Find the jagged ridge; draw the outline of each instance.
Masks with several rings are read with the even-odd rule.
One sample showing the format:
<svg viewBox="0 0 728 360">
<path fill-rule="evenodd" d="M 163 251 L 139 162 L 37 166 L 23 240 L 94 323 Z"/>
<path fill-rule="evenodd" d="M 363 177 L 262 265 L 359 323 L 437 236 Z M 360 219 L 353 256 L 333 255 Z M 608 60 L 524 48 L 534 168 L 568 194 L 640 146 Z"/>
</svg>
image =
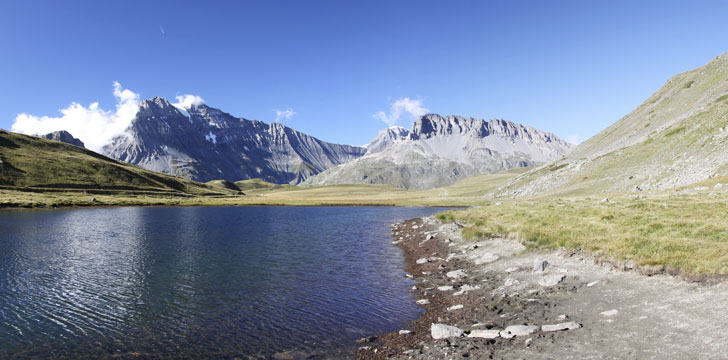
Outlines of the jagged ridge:
<svg viewBox="0 0 728 360">
<path fill-rule="evenodd" d="M 269 124 L 259 121 L 237 118 L 220 110 L 202 104 L 179 110 L 162 97 L 141 101 L 139 112 L 125 135 L 114 138 L 111 143 L 103 148 L 103 153 L 113 158 L 135 164 L 147 169 L 201 181 L 220 179 L 231 181 L 256 178 L 275 183 L 287 183 L 296 184 L 330 167 L 347 162 L 364 154 L 366 148 L 328 143 L 302 133 L 278 123 Z"/>
<path fill-rule="evenodd" d="M 308 180 L 304 186 L 348 183 L 390 184 L 402 188 L 430 188 L 448 185 L 468 176 L 492 173 L 515 167 L 533 166 L 563 155 L 572 146 L 553 134 L 499 119 L 487 120 L 452 116 L 445 117 L 435 114 L 426 114 L 416 121 L 410 131 L 384 129 L 367 147 L 377 145 L 377 151 L 351 162 L 328 170 Z"/>
</svg>

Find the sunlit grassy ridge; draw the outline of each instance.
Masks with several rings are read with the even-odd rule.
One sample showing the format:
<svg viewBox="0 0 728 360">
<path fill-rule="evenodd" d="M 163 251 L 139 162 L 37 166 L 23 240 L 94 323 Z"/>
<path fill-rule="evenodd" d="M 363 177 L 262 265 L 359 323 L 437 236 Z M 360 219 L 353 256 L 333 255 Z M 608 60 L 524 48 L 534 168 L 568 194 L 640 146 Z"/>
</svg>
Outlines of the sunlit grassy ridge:
<svg viewBox="0 0 728 360">
<path fill-rule="evenodd" d="M 563 158 L 529 172 L 507 184 L 498 194 L 505 197 L 524 197 L 540 195 L 584 195 L 602 193 L 632 191 L 639 187 L 643 189 L 665 189 L 683 186 L 711 177 L 728 175 L 728 87 L 728 52 L 714 59 L 703 67 L 674 76 L 666 84 L 632 112 L 606 129 L 578 146 Z"/>
<path fill-rule="evenodd" d="M 443 213 L 438 216 L 445 221 L 453 220 L 466 223 L 463 233 L 466 237 L 513 236 L 521 240 L 528 249 L 551 249 L 561 247 L 584 250 L 605 258 L 617 260 L 631 260 L 637 264 L 679 269 L 688 274 L 728 274 L 728 194 L 723 190 L 682 193 L 677 192 L 660 193 L 644 199 L 628 196 L 610 197 L 608 202 L 593 198 L 570 199 L 544 198 L 536 201 L 518 200 L 485 203 L 482 207 Z"/>
</svg>

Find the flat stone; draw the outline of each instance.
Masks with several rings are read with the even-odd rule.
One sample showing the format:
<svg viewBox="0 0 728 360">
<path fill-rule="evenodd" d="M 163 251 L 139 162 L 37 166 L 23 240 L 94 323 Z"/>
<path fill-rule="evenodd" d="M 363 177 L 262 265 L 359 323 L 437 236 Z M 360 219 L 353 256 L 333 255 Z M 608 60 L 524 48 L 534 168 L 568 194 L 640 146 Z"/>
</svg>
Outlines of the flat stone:
<svg viewBox="0 0 728 360">
<path fill-rule="evenodd" d="M 462 336 L 464 332 L 460 329 L 456 327 L 442 324 L 437 324 L 433 323 L 431 326 L 431 336 L 435 339 L 444 339 L 454 337 L 458 337 Z"/>
<path fill-rule="evenodd" d="M 399 335 L 404 335 L 409 334 L 412 332 L 409 330 L 399 330 Z"/>
<path fill-rule="evenodd" d="M 592 287 L 599 283 L 599 280 L 595 281 L 593 281 L 587 284 L 587 287 Z"/>
<path fill-rule="evenodd" d="M 500 332 L 500 336 L 506 339 L 510 339 L 514 337 L 520 336 L 524 336 L 529 335 L 539 330 L 538 326 L 528 325 L 513 325 L 508 327 Z"/>
<path fill-rule="evenodd" d="M 417 300 L 416 303 L 420 305 L 426 305 L 430 303 L 431 302 L 427 299 L 419 299 L 421 300 Z"/>
<path fill-rule="evenodd" d="M 555 275 L 551 275 L 545 276 L 540 279 L 539 278 L 538 284 L 545 287 L 554 286 L 562 282 L 566 279 L 566 275 L 561 274 L 557 274 Z"/>
<path fill-rule="evenodd" d="M 477 338 L 494 339 L 500 337 L 500 330 L 471 330 L 471 332 L 466 336 L 472 338 Z"/>
<path fill-rule="evenodd" d="M 600 313 L 601 315 L 609 317 L 614 316 L 618 314 L 618 310 L 615 309 L 606 311 Z"/>
<path fill-rule="evenodd" d="M 497 255 L 489 253 L 487 253 L 480 255 L 471 257 L 474 261 L 476 265 L 480 265 L 497 261 L 500 257 Z"/>
<path fill-rule="evenodd" d="M 461 304 L 457 304 L 459 305 L 454 305 L 447 308 L 447 311 L 453 311 L 463 309 L 464 306 Z"/>
<path fill-rule="evenodd" d="M 470 291 L 477 290 L 481 288 L 479 285 L 473 286 L 466 284 L 462 286 L 461 286 L 459 292 L 458 290 L 455 294 L 454 292 L 453 295 L 461 295 Z"/>
<path fill-rule="evenodd" d="M 466 272 L 464 270 L 460 269 L 461 270 L 456 270 L 445 273 L 448 278 L 454 278 L 456 279 L 466 276 Z"/>
<path fill-rule="evenodd" d="M 440 291 L 449 291 L 453 290 L 453 286 L 447 285 L 445 286 L 439 286 L 436 288 Z"/>
<path fill-rule="evenodd" d="M 416 260 L 416 263 L 419 264 L 424 264 L 429 262 L 430 261 L 426 258 L 420 258 Z"/>
<path fill-rule="evenodd" d="M 574 322 L 564 322 L 566 323 L 562 323 L 551 325 L 544 325 L 541 327 L 541 331 L 544 332 L 549 332 L 569 330 L 577 329 L 582 327 L 582 325 L 578 323 Z"/>
</svg>

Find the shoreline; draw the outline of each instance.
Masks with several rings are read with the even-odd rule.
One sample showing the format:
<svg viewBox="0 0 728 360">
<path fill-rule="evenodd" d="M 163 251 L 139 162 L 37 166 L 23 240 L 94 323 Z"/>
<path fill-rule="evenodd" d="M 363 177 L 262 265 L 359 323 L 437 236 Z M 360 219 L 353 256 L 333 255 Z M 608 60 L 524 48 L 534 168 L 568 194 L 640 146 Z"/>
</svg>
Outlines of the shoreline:
<svg viewBox="0 0 728 360">
<path fill-rule="evenodd" d="M 470 207 L 459 205 L 452 206 L 442 205 L 418 205 L 414 204 L 406 205 L 369 203 L 357 204 L 348 203 L 316 204 L 297 204 L 275 203 L 245 203 L 241 204 L 92 204 L 87 205 L 77 204 L 51 207 L 45 206 L 0 206 L 0 212 L 24 211 L 43 210 L 58 210 L 77 209 L 100 208 L 159 207 L 406 207 L 431 208 L 464 209 Z"/>
<path fill-rule="evenodd" d="M 728 350 L 728 338 L 714 338 L 711 347 L 706 349 L 703 334 L 712 332 L 721 333 L 723 326 L 718 315 L 728 309 L 728 286 L 723 277 L 692 282 L 666 274 L 642 274 L 634 269 L 624 269 L 580 251 L 559 250 L 528 252 L 517 240 L 507 238 L 463 239 L 460 225 L 440 222 L 432 217 L 406 220 L 392 225 L 393 244 L 401 248 L 405 258 L 407 276 L 417 280 L 412 292 L 424 312 L 403 329 L 378 336 L 360 344 L 357 353 L 358 359 L 525 358 L 597 358 L 686 357 L 716 358 Z M 455 336 L 434 340 L 432 323 L 453 326 L 463 333 Z M 515 336 L 505 329 L 524 330 L 522 334 Z M 544 264 L 542 271 L 534 271 L 535 264 Z"/>
</svg>

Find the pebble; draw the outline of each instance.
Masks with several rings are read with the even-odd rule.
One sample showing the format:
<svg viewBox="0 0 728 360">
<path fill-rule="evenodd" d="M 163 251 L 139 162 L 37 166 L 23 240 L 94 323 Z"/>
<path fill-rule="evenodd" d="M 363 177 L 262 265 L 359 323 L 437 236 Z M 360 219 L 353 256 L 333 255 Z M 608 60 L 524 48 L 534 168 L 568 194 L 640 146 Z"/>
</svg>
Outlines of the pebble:
<svg viewBox="0 0 728 360">
<path fill-rule="evenodd" d="M 557 318 L 557 320 L 562 321 L 567 319 L 568 318 L 567 316 L 562 314 L 563 315 L 559 315 Z"/>
<path fill-rule="evenodd" d="M 436 288 L 440 291 L 449 291 L 453 290 L 453 286 L 447 285 L 445 286 L 439 286 Z"/>
<path fill-rule="evenodd" d="M 504 286 L 508 286 L 507 287 L 515 285 L 519 283 L 521 283 L 517 280 L 512 278 L 507 278 L 505 281 Z"/>
<path fill-rule="evenodd" d="M 599 280 L 595 281 L 593 281 L 587 284 L 587 287 L 592 287 L 599 283 Z"/>
<path fill-rule="evenodd" d="M 504 271 L 507 273 L 512 273 L 518 271 L 518 268 L 516 267 L 511 267 L 507 269 Z"/>
<path fill-rule="evenodd" d="M 558 274 L 556 275 L 552 275 L 546 276 L 540 279 L 539 278 L 538 284 L 545 287 L 554 286 L 562 282 L 566 279 L 566 275 L 562 275 Z"/>
<path fill-rule="evenodd" d="M 417 300 L 416 303 L 420 305 L 426 305 L 430 303 L 431 302 L 427 299 L 420 299 L 422 300 Z"/>
<path fill-rule="evenodd" d="M 538 331 L 538 327 L 531 325 L 512 325 L 507 327 L 504 330 L 500 332 L 500 336 L 506 339 L 510 339 L 514 337 L 520 336 L 524 336 L 529 335 Z"/>
<path fill-rule="evenodd" d="M 494 329 L 492 330 L 471 330 L 467 337 L 473 338 L 477 338 L 494 339 L 500 337 L 500 330 L 496 330 Z"/>
<path fill-rule="evenodd" d="M 453 311 L 463 309 L 464 306 L 461 304 L 457 304 L 459 305 L 454 305 L 447 308 L 447 311 Z"/>
<path fill-rule="evenodd" d="M 578 323 L 574 322 L 564 322 L 566 323 L 561 323 L 553 325 L 544 325 L 541 327 L 541 331 L 544 332 L 549 332 L 560 331 L 577 329 L 582 327 L 582 325 Z"/>
<path fill-rule="evenodd" d="M 409 330 L 399 330 L 399 335 L 404 335 L 409 334 L 412 332 Z"/>
<path fill-rule="evenodd" d="M 462 336 L 464 332 L 460 329 L 456 327 L 442 324 L 438 324 L 432 323 L 431 328 L 431 336 L 435 339 L 444 339 L 452 337 L 458 337 Z"/>
<path fill-rule="evenodd" d="M 426 240 L 426 241 L 430 240 L 434 238 L 434 236 L 430 234 L 431 235 L 427 235 Z"/>
<path fill-rule="evenodd" d="M 430 261 L 426 258 L 420 258 L 416 260 L 416 264 L 424 264 L 429 262 Z"/>
<path fill-rule="evenodd" d="M 601 315 L 610 317 L 618 314 L 618 310 L 614 309 L 613 310 L 609 310 L 607 311 L 601 312 Z"/>
</svg>

